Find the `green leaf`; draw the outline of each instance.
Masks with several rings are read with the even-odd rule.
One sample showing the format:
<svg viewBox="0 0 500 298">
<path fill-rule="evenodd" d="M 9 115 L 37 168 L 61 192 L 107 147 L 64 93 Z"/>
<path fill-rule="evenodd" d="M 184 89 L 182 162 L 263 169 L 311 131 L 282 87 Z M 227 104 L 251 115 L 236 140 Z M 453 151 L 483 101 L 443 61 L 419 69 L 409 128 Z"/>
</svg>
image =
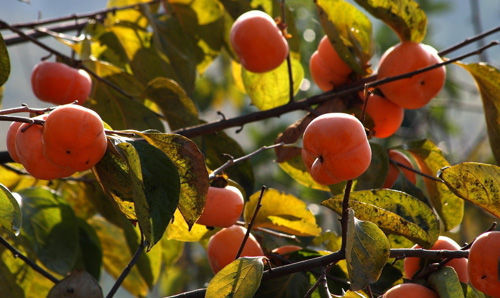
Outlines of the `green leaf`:
<svg viewBox="0 0 500 298">
<path fill-rule="evenodd" d="M 73 271 L 70 275 L 66 277 L 54 286 L 49 292 L 47 298 L 57 298 L 64 297 L 68 296 L 68 293 L 71 293 L 71 296 L 78 297 L 93 297 L 97 298 L 104 297 L 100 286 L 95 278 L 86 271 Z"/>
<path fill-rule="evenodd" d="M 22 234 L 26 236 L 30 242 L 39 260 L 49 269 L 60 274 L 64 275 L 70 272 L 73 268 L 77 259 L 79 246 L 78 237 L 78 227 L 76 218 L 70 206 L 65 202 L 54 192 L 45 188 L 28 188 L 19 192 L 23 199 L 21 208 L 23 215 Z"/>
<path fill-rule="evenodd" d="M 359 219 L 376 223 L 380 228 L 387 232 L 403 236 L 425 247 L 430 247 L 437 239 L 439 235 L 439 221 L 431 209 L 425 203 L 402 192 L 386 189 L 375 190 L 355 191 L 350 194 L 350 207 L 355 211 L 356 215 Z M 322 204 L 340 214 L 342 209 L 342 205 L 343 195 L 338 195 L 334 197 L 322 202 Z"/>
<path fill-rule="evenodd" d="M 86 63 L 96 74 L 115 85 L 132 97 L 121 94 L 108 85 L 100 81 L 94 81 L 92 90 L 91 99 L 86 102 L 86 106 L 97 112 L 105 122 L 115 129 L 135 129 L 140 130 L 151 129 L 164 130 L 164 126 L 157 114 L 145 106 L 139 98 L 142 93 L 144 88 L 133 76 L 124 72 L 120 69 L 114 66 L 101 61 L 93 61 Z"/>
<path fill-rule="evenodd" d="M 89 273 L 98 281 L 100 276 L 101 271 L 102 259 L 102 250 L 100 242 L 95 230 L 85 221 L 77 217 L 77 222 L 79 234 L 80 257 L 82 264 L 82 266 L 85 271 Z"/>
<path fill-rule="evenodd" d="M 462 198 L 478 206 L 491 213 L 500 219 L 500 167 L 493 165 L 470 162 L 465 162 L 457 165 L 441 169 L 438 175 L 453 193 Z"/>
<path fill-rule="evenodd" d="M 25 297 L 28 292 L 34 278 L 40 274 L 33 270 L 22 260 L 14 256 L 11 251 L 2 245 L 0 248 L 0 291 L 4 297 Z M 8 242 L 24 255 L 33 261 L 36 257 L 24 237 L 18 237 L 11 240 L 7 238 Z"/>
<path fill-rule="evenodd" d="M 306 203 L 292 195 L 283 193 L 273 189 L 267 189 L 264 193 L 261 203 L 261 207 L 254 221 L 254 227 L 264 227 L 273 229 L 287 233 L 303 236 L 318 236 L 321 231 L 320 227 L 316 224 L 316 220 L 314 216 L 307 208 Z M 260 191 L 250 196 L 249 201 L 245 204 L 244 213 L 244 218 L 246 222 L 250 222 L 255 210 L 260 195 Z"/>
<path fill-rule="evenodd" d="M 444 229 L 448 231 L 459 225 L 462 220 L 464 212 L 464 201 L 452 193 L 444 183 L 425 178 L 424 180 L 431 203 L 434 208 L 437 212 L 444 224 Z M 421 171 L 426 174 L 436 177 L 436 173 L 443 167 L 449 166 L 448 162 L 439 148 L 429 140 L 424 140 L 420 141 L 416 141 L 409 144 L 407 149 L 415 159 Z"/>
<path fill-rule="evenodd" d="M 383 231 L 378 228 L 377 225 L 371 222 L 359 220 L 354 217 L 354 212 L 351 208 L 349 214 L 348 235 L 346 241 L 346 261 L 352 290 L 360 290 L 372 283 L 378 280 L 386 263 L 389 259 L 390 245 L 388 240 Z"/>
<path fill-rule="evenodd" d="M 230 297 L 247 298 L 252 298 L 256 292 L 260 285 L 264 269 L 263 258 L 261 257 L 244 257 L 236 260 L 226 266 L 217 273 L 212 279 L 208 285 L 205 297 L 208 298 Z"/>
<path fill-rule="evenodd" d="M 364 14 L 351 4 L 343 0 L 315 0 L 317 6 L 321 24 L 329 39 L 339 56 L 359 75 L 364 75 L 368 66 L 367 64 L 372 55 L 372 26 L 370 21 Z"/>
<path fill-rule="evenodd" d="M 429 276 L 428 280 L 433 289 L 437 292 L 440 298 L 464 298 L 464 293 L 457 274 L 453 268 L 449 266 L 444 266 L 437 271 L 433 273 Z"/>
<path fill-rule="evenodd" d="M 394 30 L 402 41 L 407 41 L 420 42 L 425 38 L 427 27 L 427 18 L 424 11 L 419 6 L 417 2 L 413 0 L 399 0 L 395 1 L 377 0 L 355 0 L 358 4 L 367 10 L 370 14 L 384 22 Z"/>
<path fill-rule="evenodd" d="M 145 133 L 135 132 L 140 135 L 150 144 L 163 151 L 177 167 L 178 175 L 180 182 L 180 195 L 178 207 L 190 229 L 201 214 L 205 204 L 205 197 L 209 187 L 208 174 L 205 164 L 203 155 L 194 142 L 187 138 L 176 134 L 167 134 L 152 132 L 143 132 Z"/>
<path fill-rule="evenodd" d="M 196 106 L 192 100 L 187 95 L 183 89 L 174 81 L 167 78 L 159 77 L 149 82 L 145 90 L 146 98 L 156 103 L 161 110 L 167 121 L 171 130 L 176 130 L 185 127 L 193 126 L 200 123 L 198 116 L 198 111 Z"/>
<path fill-rule="evenodd" d="M 266 279 L 262 280 L 261 284 L 258 290 L 255 295 L 255 297 L 277 297 L 298 298 L 302 298 L 306 296 L 307 291 L 311 286 L 310 280 L 305 272 L 300 272 L 296 273 L 290 274 L 280 277 L 271 279 Z"/>
<path fill-rule="evenodd" d="M 4 85 L 4 84 L 7 80 L 10 74 L 10 61 L 8 52 L 2 34 L 0 34 L 0 86 Z"/>
<path fill-rule="evenodd" d="M 372 156 L 371 162 L 369 168 L 360 176 L 356 180 L 355 189 L 358 190 L 373 189 L 380 188 L 384 183 L 387 174 L 389 161 L 386 151 L 382 146 L 375 143 L 370 143 L 371 150 Z"/>
<path fill-rule="evenodd" d="M 500 163 L 500 71 L 494 67 L 484 63 L 477 63 L 469 64 L 457 63 L 467 70 L 473 77 L 478 87 L 483 104 L 487 127 L 490 145 L 494 156 L 497 162 L 497 164 Z"/>
<path fill-rule="evenodd" d="M 290 99 L 290 88 L 287 61 L 285 60 L 280 66 L 273 70 L 263 73 L 253 73 L 242 68 L 242 72 L 241 73 L 245 89 L 251 100 L 252 104 L 261 110 L 267 110 L 286 104 Z M 292 58 L 291 63 L 294 84 L 293 91 L 294 96 L 298 91 L 301 83 L 304 77 L 304 71 L 299 60 Z"/>
<path fill-rule="evenodd" d="M 280 168 L 296 181 L 305 186 L 311 188 L 325 191 L 329 191 L 328 186 L 320 184 L 315 181 L 307 170 L 305 166 L 301 156 L 298 155 L 294 157 L 283 162 L 279 163 Z"/>
<path fill-rule="evenodd" d="M 18 234 L 21 227 L 22 219 L 21 210 L 17 201 L 14 197 L 12 193 L 2 184 L 0 184 L 0 229 L 4 229 L 13 233 Z"/>
</svg>

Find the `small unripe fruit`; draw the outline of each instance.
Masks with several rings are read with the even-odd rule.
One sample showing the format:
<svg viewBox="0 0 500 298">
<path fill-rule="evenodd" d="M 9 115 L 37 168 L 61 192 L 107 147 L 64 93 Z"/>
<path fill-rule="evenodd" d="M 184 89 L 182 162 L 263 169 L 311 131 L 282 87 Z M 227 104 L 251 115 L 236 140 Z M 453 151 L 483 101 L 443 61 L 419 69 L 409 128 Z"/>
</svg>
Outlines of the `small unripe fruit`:
<svg viewBox="0 0 500 298">
<path fill-rule="evenodd" d="M 287 56 L 289 50 L 287 41 L 272 18 L 264 12 L 257 10 L 251 10 L 239 16 L 233 24 L 230 33 L 230 41 L 233 49 L 240 60 L 241 65 L 246 69 L 252 72 L 260 73 L 269 71 L 274 69 L 283 63 Z"/>
<path fill-rule="evenodd" d="M 240 226 L 233 225 L 232 227 L 224 228 L 212 236 L 209 240 L 207 248 L 207 252 L 210 265 L 214 273 L 216 273 L 234 260 L 243 240 L 247 230 Z M 265 256 L 260 245 L 257 241 L 254 236 L 250 234 L 246 242 L 243 250 L 240 256 Z"/>
<path fill-rule="evenodd" d="M 241 215 L 244 203 L 243 197 L 240 191 L 235 186 L 227 186 L 223 188 L 214 187 L 210 186 L 208 190 L 204 209 L 201 215 L 197 221 L 198 224 L 214 227 L 228 227 L 234 224 Z"/>
<path fill-rule="evenodd" d="M 43 101 L 53 103 L 59 105 L 71 103 L 77 100 L 79 104 L 83 104 L 89 96 L 92 86 L 92 82 L 88 73 L 83 70 L 75 69 L 65 64 L 57 62 L 49 62 L 45 61 L 36 65 L 32 71 L 31 80 L 32 89 L 36 97 Z"/>
<path fill-rule="evenodd" d="M 371 160 L 371 149 L 363 126 L 359 120 L 351 115 L 343 113 L 327 113 L 316 118 L 306 127 L 303 137 L 303 143 L 302 156 L 304 163 L 314 180 L 321 184 L 328 185 L 338 183 L 342 181 L 356 178 L 366 171 L 370 164 Z"/>
</svg>

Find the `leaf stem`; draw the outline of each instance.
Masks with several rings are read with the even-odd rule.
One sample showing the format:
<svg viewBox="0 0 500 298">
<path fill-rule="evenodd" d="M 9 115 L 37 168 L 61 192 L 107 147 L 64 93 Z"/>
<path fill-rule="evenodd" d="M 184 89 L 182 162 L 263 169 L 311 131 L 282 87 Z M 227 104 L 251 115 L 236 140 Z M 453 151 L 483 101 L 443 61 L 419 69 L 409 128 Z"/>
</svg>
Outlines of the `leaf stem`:
<svg viewBox="0 0 500 298">
<path fill-rule="evenodd" d="M 264 193 L 267 188 L 267 186 L 263 185 L 261 189 L 260 195 L 258 199 L 254 213 L 248 226 L 247 229 L 246 233 L 243 239 L 239 249 L 236 255 L 235 259 L 238 259 L 241 255 L 242 252 L 249 237 L 250 233 L 251 230 L 253 226 L 259 210 L 262 206 L 261 203 Z"/>
</svg>

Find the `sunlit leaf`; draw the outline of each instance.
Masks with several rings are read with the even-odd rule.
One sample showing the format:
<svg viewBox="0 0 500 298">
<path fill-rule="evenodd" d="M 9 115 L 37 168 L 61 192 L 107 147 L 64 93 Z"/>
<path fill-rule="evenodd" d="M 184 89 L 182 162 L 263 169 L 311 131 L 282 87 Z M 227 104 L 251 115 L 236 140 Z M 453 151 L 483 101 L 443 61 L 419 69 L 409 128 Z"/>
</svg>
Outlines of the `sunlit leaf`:
<svg viewBox="0 0 500 298">
<path fill-rule="evenodd" d="M 107 19 L 111 22 L 115 23 L 124 22 L 129 22 L 136 23 L 140 26 L 145 27 L 147 24 L 147 19 L 141 15 L 141 11 L 137 8 L 133 8 L 125 10 L 117 10 L 112 12 L 108 14 Z M 151 1 L 145 0 L 108 0 L 107 7 L 120 7 L 138 3 L 146 3 Z"/>
<path fill-rule="evenodd" d="M 242 69 L 242 78 L 245 89 L 251 99 L 251 103 L 261 110 L 266 110 L 286 104 L 290 99 L 290 88 L 287 61 L 285 60 L 280 66 L 273 70 L 263 73 L 255 73 Z M 301 64 L 298 60 L 291 58 L 292 66 L 291 64 L 294 84 L 293 93 L 296 94 L 304 77 L 304 71 Z"/>
<path fill-rule="evenodd" d="M 4 84 L 7 80 L 10 74 L 10 61 L 8 52 L 2 34 L 0 34 L 0 86 L 4 85 Z"/>
<path fill-rule="evenodd" d="M 457 165 L 441 169 L 438 175 L 453 193 L 462 198 L 488 211 L 500 219 L 500 167 L 493 165 L 470 162 L 465 162 Z"/>
<path fill-rule="evenodd" d="M 483 63 L 464 64 L 460 63 L 459 65 L 465 68 L 472 75 L 475 80 L 481 95 L 481 99 L 482 99 L 488 132 L 489 140 L 491 148 L 497 162 L 497 164 L 500 163 L 500 71 L 493 66 Z"/>
<path fill-rule="evenodd" d="M 179 210 L 176 210 L 174 214 L 174 219 L 167 228 L 165 236 L 167 239 L 180 241 L 185 242 L 197 242 L 206 237 L 210 231 L 203 225 L 195 224 L 189 227 Z"/>
<path fill-rule="evenodd" d="M 328 186 L 320 184 L 315 181 L 307 170 L 305 165 L 300 155 L 298 155 L 288 160 L 277 164 L 281 167 L 280 168 L 293 178 L 294 180 L 307 187 L 315 189 L 327 191 L 329 190 Z"/>
<path fill-rule="evenodd" d="M 425 203 L 402 192 L 386 189 L 368 190 L 351 192 L 350 197 L 350 207 L 356 212 L 356 217 L 362 220 L 373 222 L 386 232 L 401 235 L 411 240 L 420 244 L 424 247 L 430 247 L 435 241 L 439 234 L 439 221 L 433 212 Z M 321 204 L 340 214 L 342 209 L 342 205 L 343 195 L 338 195 L 321 203 Z"/>
<path fill-rule="evenodd" d="M 321 231 L 320 227 L 316 224 L 316 220 L 313 214 L 307 208 L 306 203 L 292 195 L 283 193 L 273 189 L 267 189 L 264 193 L 261 203 L 261 207 L 254 221 L 254 227 L 265 227 L 301 236 L 317 236 Z M 249 201 L 246 203 L 244 211 L 244 218 L 246 222 L 250 222 L 257 204 L 260 195 L 260 191 L 250 196 Z"/>
<path fill-rule="evenodd" d="M 71 271 L 77 259 L 78 249 L 78 228 L 76 218 L 70 206 L 65 202 L 54 192 L 45 188 L 30 188 L 19 191 L 19 194 L 23 197 L 21 210 L 23 215 L 22 232 L 29 240 L 39 260 L 48 268 L 53 271 L 63 275 Z"/>
<path fill-rule="evenodd" d="M 435 291 L 436 291 L 440 298 L 464 298 L 464 293 L 460 282 L 457 274 L 453 267 L 445 266 L 434 272 L 428 277 L 429 283 Z"/>
<path fill-rule="evenodd" d="M 226 266 L 217 273 L 212 279 L 208 285 L 205 297 L 209 298 L 230 297 L 249 298 L 253 297 L 260 285 L 264 268 L 263 257 L 244 257 L 236 260 Z"/>
<path fill-rule="evenodd" d="M 22 218 L 21 214 L 21 210 L 18 203 L 11 192 L 7 189 L 4 185 L 0 184 L 0 229 L 4 229 L 11 232 L 17 234 L 21 227 Z"/>
<path fill-rule="evenodd" d="M 330 41 L 339 55 L 356 73 L 361 75 L 365 74 L 368 62 L 372 55 L 372 26 L 370 20 L 360 11 L 356 7 L 344 0 L 315 0 L 318 9 L 320 22 Z"/>
<path fill-rule="evenodd" d="M 73 271 L 70 275 L 66 277 L 54 286 L 49 292 L 47 298 L 57 298 L 64 297 L 68 296 L 68 293 L 75 297 L 93 297 L 97 298 L 104 297 L 102 290 L 96 279 L 86 271 Z"/>
<path fill-rule="evenodd" d="M 165 153 L 175 165 L 177 169 L 180 182 L 180 195 L 178 207 L 190 228 L 193 225 L 201 214 L 205 204 L 205 197 L 208 190 L 208 173 L 205 164 L 203 155 L 194 142 L 187 138 L 176 134 L 165 134 L 153 132 L 144 132 L 139 134 L 150 144 L 156 147 Z"/>
<path fill-rule="evenodd" d="M 451 192 L 444 183 L 426 178 L 424 180 L 431 203 L 436 210 L 444 225 L 445 230 L 447 231 L 452 229 L 460 224 L 462 220 L 464 211 L 464 201 Z M 450 165 L 439 148 L 429 140 L 423 140 L 421 141 L 416 141 L 409 144 L 407 149 L 414 157 L 421 171 L 426 174 L 436 177 L 438 170 Z"/>
<path fill-rule="evenodd" d="M 327 232 L 323 232 L 318 236 L 313 239 L 313 243 L 316 247 L 317 246 L 323 245 L 327 250 L 332 251 L 336 251 L 340 249 L 341 245 L 341 237 L 330 231 L 325 231 Z"/>
<path fill-rule="evenodd" d="M 373 15 L 375 17 L 381 20 L 391 27 L 398 35 L 402 41 L 406 41 L 421 42 L 424 38 L 426 34 L 427 24 L 427 18 L 423 10 L 419 6 L 417 2 L 413 0 L 399 0 L 395 1 L 377 0 L 354 0 L 360 5 Z"/>
<path fill-rule="evenodd" d="M 4 297 L 25 297 L 33 279 L 38 273 L 33 270 L 22 260 L 14 256 L 11 251 L 6 248 L 2 245 L 0 248 L 0 291 Z M 19 251 L 32 260 L 36 258 L 36 257 L 26 241 L 20 237 L 13 239 L 5 239 Z"/>
<path fill-rule="evenodd" d="M 351 283 L 351 290 L 360 290 L 372 283 L 377 281 L 389 257 L 390 249 L 390 244 L 383 231 L 378 228 L 377 225 L 371 222 L 359 220 L 354 217 L 354 213 L 351 209 L 349 215 L 348 234 L 346 244 L 346 255 L 347 267 Z"/>
</svg>

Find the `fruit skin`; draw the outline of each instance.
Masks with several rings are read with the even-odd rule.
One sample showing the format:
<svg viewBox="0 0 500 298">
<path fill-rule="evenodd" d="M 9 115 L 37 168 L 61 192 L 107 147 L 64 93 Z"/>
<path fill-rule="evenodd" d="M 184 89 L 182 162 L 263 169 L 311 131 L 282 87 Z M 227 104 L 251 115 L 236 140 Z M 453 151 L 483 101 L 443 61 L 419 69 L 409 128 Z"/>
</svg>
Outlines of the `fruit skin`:
<svg viewBox="0 0 500 298">
<path fill-rule="evenodd" d="M 227 186 L 223 188 L 214 187 L 210 186 L 208 190 L 204 209 L 201 215 L 197 221 L 198 224 L 214 227 L 228 227 L 234 224 L 241 215 L 244 203 L 243 197 L 240 191 L 235 186 Z"/>
<path fill-rule="evenodd" d="M 422 285 L 414 283 L 405 283 L 403 284 L 399 284 L 389 289 L 381 298 L 439 298 L 436 292 Z"/>
<path fill-rule="evenodd" d="M 90 109 L 77 105 L 72 104 L 60 106 L 53 110 L 48 116 L 45 123 L 43 134 L 44 153 L 49 160 L 61 166 L 72 168 L 77 171 L 81 171 L 89 169 L 95 165 L 104 156 L 107 146 L 107 141 L 102 121 L 99 115 Z"/>
<path fill-rule="evenodd" d="M 285 245 L 276 248 L 272 250 L 272 253 L 283 255 L 286 255 L 291 253 L 302 249 L 302 247 L 295 245 Z"/>
<path fill-rule="evenodd" d="M 416 174 L 413 172 L 408 170 L 401 167 L 397 167 L 394 163 L 389 163 L 389 167 L 386 179 L 383 185 L 383 188 L 391 188 L 394 184 L 401 171 L 405 176 L 408 180 L 414 184 L 416 184 Z M 388 154 L 389 158 L 400 163 L 413 168 L 413 166 L 409 158 L 400 152 L 395 150 L 389 150 Z"/>
<path fill-rule="evenodd" d="M 404 118 L 404 109 L 383 97 L 375 94 L 370 94 L 368 97 L 368 102 L 366 108 L 366 112 L 370 117 L 373 120 L 374 126 L 372 129 L 373 136 L 379 138 L 386 138 L 394 134 L 398 130 L 402 123 Z"/>
<path fill-rule="evenodd" d="M 15 143 L 16 152 L 20 163 L 22 163 L 26 170 L 35 178 L 47 180 L 65 177 L 72 175 L 75 171 L 75 170 L 55 164 L 46 158 L 46 157 L 43 153 L 43 146 L 42 141 L 43 127 L 36 124 L 23 123 L 19 127 L 16 134 Z M 48 115 L 43 115 L 34 118 L 45 119 Z"/>
<path fill-rule="evenodd" d="M 446 76 L 446 69 L 442 66 L 432 70 L 415 75 L 410 78 L 395 81 L 378 86 L 387 99 L 400 106 L 407 109 L 417 109 L 422 107 L 428 103 L 431 99 L 437 95 L 444 85 Z M 435 49 L 428 45 L 411 42 L 402 42 L 386 51 L 380 59 L 377 78 L 381 79 L 398 75 L 433 65 L 442 62 Z"/>
<path fill-rule="evenodd" d="M 371 149 L 363 126 L 359 120 L 351 115 L 343 113 L 328 113 L 315 118 L 306 128 L 303 135 L 303 139 L 302 158 L 309 172 L 315 181 L 321 184 L 328 185 L 338 183 L 345 180 L 353 179 L 359 176 L 369 167 L 371 160 Z"/>
<path fill-rule="evenodd" d="M 78 99 L 78 104 L 83 104 L 89 96 L 92 88 L 92 81 L 88 73 L 83 70 L 75 69 L 65 64 L 57 62 L 49 62 L 45 61 L 36 65 L 32 71 L 31 80 L 32 89 L 36 97 L 43 101 L 53 103 L 59 105 L 71 103 Z"/>
<path fill-rule="evenodd" d="M 6 138 L 6 144 L 8 152 L 13 161 L 18 162 L 19 162 L 19 158 L 16 151 L 16 136 L 18 128 L 24 123 L 20 122 L 12 122 L 9 127 Z"/>
<path fill-rule="evenodd" d="M 313 79 L 320 89 L 324 91 L 328 91 L 334 89 L 335 86 L 343 84 L 347 82 L 352 71 L 350 67 L 340 58 L 328 39 L 325 35 L 321 40 L 318 46 L 318 50 L 314 52 L 310 58 L 309 65 L 310 72 Z"/>
<path fill-rule="evenodd" d="M 467 258 L 454 258 L 445 264 L 454 268 L 457 273 L 459 280 L 464 283 L 468 283 L 469 277 L 467 270 L 468 262 Z M 404 277 L 408 279 L 412 279 L 414 275 L 420 268 L 420 258 L 414 257 L 408 257 L 404 259 Z M 460 246 L 452 239 L 448 237 L 444 236 L 439 236 L 438 239 L 430 249 L 433 250 L 460 250 Z M 412 246 L 412 249 L 417 249 L 422 247 L 418 245 Z"/>
<path fill-rule="evenodd" d="M 500 263 L 500 231 L 493 231 L 484 233 L 475 239 L 470 249 L 468 267 L 468 272 L 471 284 L 477 289 L 490 296 L 495 297 L 500 297 L 500 281 L 499 277 Z"/>
<path fill-rule="evenodd" d="M 240 62 L 244 68 L 252 72 L 260 73 L 269 71 L 279 66 L 286 59 L 289 49 L 287 41 L 272 18 L 264 12 L 257 10 L 251 10 L 240 15 L 233 24 L 230 33 L 230 41 L 233 49 L 240 60 Z"/>
<path fill-rule="evenodd" d="M 212 236 L 209 240 L 207 248 L 207 252 L 210 265 L 214 273 L 216 273 L 228 264 L 235 260 L 236 255 L 240 247 L 246 232 L 246 228 L 234 225 L 228 228 L 224 228 Z M 260 245 L 252 234 L 250 234 L 248 239 L 240 256 L 265 256 Z"/>
</svg>

